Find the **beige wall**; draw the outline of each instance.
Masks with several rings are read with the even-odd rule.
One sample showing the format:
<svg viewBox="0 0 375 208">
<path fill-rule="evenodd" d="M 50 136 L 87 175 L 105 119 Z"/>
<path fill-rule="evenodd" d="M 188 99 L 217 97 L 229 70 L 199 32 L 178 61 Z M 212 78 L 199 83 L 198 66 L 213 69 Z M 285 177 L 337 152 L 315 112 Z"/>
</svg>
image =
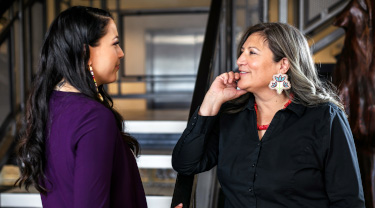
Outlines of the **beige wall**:
<svg viewBox="0 0 375 208">
<path fill-rule="evenodd" d="M 116 109 L 129 110 L 144 110 L 147 108 L 147 104 L 145 99 L 114 99 L 114 106 Z M 121 86 L 121 92 L 125 94 L 141 94 L 146 92 L 146 88 L 145 84 L 141 83 L 122 83 Z M 118 92 L 118 85 L 117 83 L 113 83 L 108 85 L 108 92 L 113 94 L 117 94 Z"/>
<path fill-rule="evenodd" d="M 155 16 L 151 19 L 149 16 L 141 17 L 126 17 L 124 18 L 127 29 L 123 34 L 122 40 L 126 42 L 124 50 L 125 54 L 125 71 L 126 75 L 144 75 L 146 70 L 146 40 L 145 42 L 147 30 L 160 29 L 166 29 L 170 28 L 182 30 L 187 27 L 201 27 L 202 21 L 206 21 L 204 15 L 167 15 L 163 16 Z M 144 83 L 124 83 L 122 87 L 124 93 L 146 93 L 146 87 Z M 136 109 L 134 110 L 146 109 L 146 100 L 138 99 L 130 99 L 127 101 L 121 101 L 121 105 L 128 109 Z M 116 89 L 116 91 L 110 91 L 111 94 L 117 92 L 117 83 L 112 83 L 110 89 Z"/>
</svg>

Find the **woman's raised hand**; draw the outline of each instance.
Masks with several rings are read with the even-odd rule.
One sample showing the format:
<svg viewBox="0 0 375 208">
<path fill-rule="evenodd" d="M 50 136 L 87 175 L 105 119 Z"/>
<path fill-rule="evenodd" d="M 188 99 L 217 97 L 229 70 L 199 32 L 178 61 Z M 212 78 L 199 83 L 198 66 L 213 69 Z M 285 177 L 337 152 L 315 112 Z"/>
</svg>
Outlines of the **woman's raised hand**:
<svg viewBox="0 0 375 208">
<path fill-rule="evenodd" d="M 183 208 L 183 204 L 181 203 L 176 206 L 174 207 L 177 208 Z"/>
<path fill-rule="evenodd" d="M 199 115 L 206 116 L 212 116 L 216 115 L 219 111 L 221 105 L 227 101 L 237 98 L 246 93 L 246 90 L 237 90 L 237 83 L 236 81 L 240 79 L 239 73 L 235 73 L 231 71 L 222 74 L 217 77 L 212 84 L 210 88 L 206 94 L 202 104 L 199 111 Z"/>
</svg>

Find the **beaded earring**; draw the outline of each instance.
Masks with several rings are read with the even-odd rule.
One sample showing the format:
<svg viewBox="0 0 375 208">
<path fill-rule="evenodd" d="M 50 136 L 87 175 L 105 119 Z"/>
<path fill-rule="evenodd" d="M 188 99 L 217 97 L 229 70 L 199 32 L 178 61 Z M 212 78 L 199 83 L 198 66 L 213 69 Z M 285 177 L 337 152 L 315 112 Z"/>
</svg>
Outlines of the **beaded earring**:
<svg viewBox="0 0 375 208">
<path fill-rule="evenodd" d="M 281 94 L 283 90 L 286 90 L 291 88 L 291 85 L 289 81 L 288 82 L 288 78 L 287 74 L 283 74 L 279 73 L 280 74 L 273 75 L 273 80 L 270 82 L 269 87 L 271 89 L 276 90 L 278 94 Z"/>
<path fill-rule="evenodd" d="M 94 74 L 93 70 L 91 65 L 89 65 L 89 69 L 91 74 L 93 78 L 94 83 L 97 90 L 98 96 L 101 101 L 103 101 L 103 97 L 102 96 L 99 92 L 96 80 Z"/>
</svg>

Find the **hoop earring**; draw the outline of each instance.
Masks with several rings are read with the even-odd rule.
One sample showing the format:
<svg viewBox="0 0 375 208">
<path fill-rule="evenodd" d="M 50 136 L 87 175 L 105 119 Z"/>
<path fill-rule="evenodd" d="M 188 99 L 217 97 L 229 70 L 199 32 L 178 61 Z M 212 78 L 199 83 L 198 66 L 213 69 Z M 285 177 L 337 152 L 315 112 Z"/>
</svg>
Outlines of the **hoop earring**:
<svg viewBox="0 0 375 208">
<path fill-rule="evenodd" d="M 91 65 L 89 65 L 89 69 L 91 74 L 93 78 L 94 83 L 97 91 L 98 96 L 101 101 L 103 101 L 103 97 L 102 96 L 99 92 L 96 80 L 94 74 L 93 70 Z"/>
<path fill-rule="evenodd" d="M 269 87 L 270 89 L 275 90 L 276 90 L 278 94 L 281 94 L 283 90 L 286 90 L 291 88 L 291 85 L 289 81 L 288 82 L 288 78 L 287 74 L 283 74 L 279 73 L 280 74 L 273 75 L 273 80 L 270 82 Z"/>
</svg>

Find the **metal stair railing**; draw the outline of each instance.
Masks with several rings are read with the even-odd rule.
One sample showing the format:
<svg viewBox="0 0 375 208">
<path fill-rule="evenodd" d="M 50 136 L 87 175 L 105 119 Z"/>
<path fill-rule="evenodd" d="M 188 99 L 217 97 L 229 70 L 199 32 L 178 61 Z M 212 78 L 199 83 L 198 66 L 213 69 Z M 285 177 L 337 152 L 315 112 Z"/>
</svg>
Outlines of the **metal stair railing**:
<svg viewBox="0 0 375 208">
<path fill-rule="evenodd" d="M 223 0 L 216 0 L 211 2 L 210 11 L 208 19 L 202 51 L 196 80 L 195 85 L 193 96 L 190 109 L 189 118 L 190 118 L 196 109 L 202 102 L 206 92 L 213 78 L 214 67 L 215 57 L 215 52 L 217 48 L 217 40 L 218 40 L 221 12 L 223 5 Z M 190 207 L 194 207 L 194 198 L 195 194 L 196 180 L 195 176 L 189 176 L 178 174 L 173 195 L 171 207 L 174 207 L 180 203 L 183 203 L 184 207 L 188 208 Z"/>
</svg>

